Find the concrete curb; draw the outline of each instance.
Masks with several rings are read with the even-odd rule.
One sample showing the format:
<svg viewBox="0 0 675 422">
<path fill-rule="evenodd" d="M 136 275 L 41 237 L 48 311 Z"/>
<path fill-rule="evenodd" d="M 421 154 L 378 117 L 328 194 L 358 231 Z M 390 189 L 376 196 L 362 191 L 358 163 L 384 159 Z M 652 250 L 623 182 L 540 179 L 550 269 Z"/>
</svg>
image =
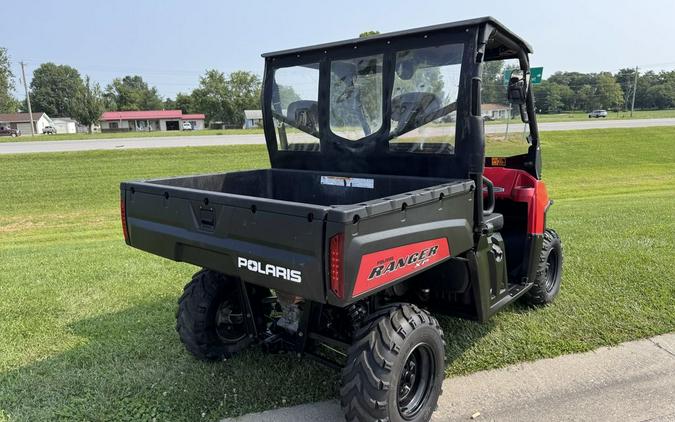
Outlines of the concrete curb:
<svg viewBox="0 0 675 422">
<path fill-rule="evenodd" d="M 625 343 L 615 347 L 606 347 L 589 352 L 519 364 L 500 369 L 484 371 L 465 376 L 445 379 L 438 407 L 433 416 L 432 421 L 465 421 L 478 414 L 474 419 L 491 421 L 675 421 L 675 332 L 647 339 Z M 267 411 L 224 420 L 223 422 L 275 422 L 344 421 L 338 401 L 332 400 L 323 402 Z"/>
</svg>

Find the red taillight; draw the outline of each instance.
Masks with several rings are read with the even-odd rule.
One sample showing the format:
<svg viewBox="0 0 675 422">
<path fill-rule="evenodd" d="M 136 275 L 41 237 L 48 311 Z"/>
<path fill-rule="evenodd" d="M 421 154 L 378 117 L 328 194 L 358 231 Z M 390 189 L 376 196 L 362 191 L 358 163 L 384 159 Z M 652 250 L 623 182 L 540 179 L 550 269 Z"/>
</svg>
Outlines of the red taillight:
<svg viewBox="0 0 675 422">
<path fill-rule="evenodd" d="M 330 287 L 332 292 L 339 298 L 344 298 L 343 261 L 343 247 L 344 235 L 340 233 L 330 237 L 329 248 L 330 270 Z"/>
<path fill-rule="evenodd" d="M 128 244 L 129 242 L 129 238 L 127 222 L 125 201 L 122 197 L 120 200 L 120 209 L 122 228 L 125 242 Z"/>
</svg>

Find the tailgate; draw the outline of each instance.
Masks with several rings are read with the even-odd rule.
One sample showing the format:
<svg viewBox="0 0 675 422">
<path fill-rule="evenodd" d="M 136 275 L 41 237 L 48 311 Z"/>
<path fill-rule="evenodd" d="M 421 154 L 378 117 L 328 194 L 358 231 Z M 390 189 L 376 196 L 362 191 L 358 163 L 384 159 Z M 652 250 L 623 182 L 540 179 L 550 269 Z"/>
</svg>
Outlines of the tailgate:
<svg viewBox="0 0 675 422">
<path fill-rule="evenodd" d="M 329 207 L 207 191 L 201 191 L 142 182 L 121 184 L 122 205 L 125 212 L 130 246 L 177 261 L 186 262 L 238 277 L 248 282 L 304 297 L 319 302 L 325 302 L 325 287 L 323 267 L 324 219 Z"/>
</svg>

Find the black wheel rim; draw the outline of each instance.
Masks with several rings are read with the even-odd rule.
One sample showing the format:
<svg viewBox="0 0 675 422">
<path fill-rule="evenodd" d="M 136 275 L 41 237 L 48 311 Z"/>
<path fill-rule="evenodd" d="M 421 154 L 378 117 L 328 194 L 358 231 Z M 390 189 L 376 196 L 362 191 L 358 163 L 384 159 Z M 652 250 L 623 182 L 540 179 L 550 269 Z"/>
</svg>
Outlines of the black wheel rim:
<svg viewBox="0 0 675 422">
<path fill-rule="evenodd" d="M 411 420 L 424 408 L 430 398 L 433 387 L 435 383 L 435 358 L 434 353 L 430 347 L 425 343 L 421 343 L 411 350 L 406 359 L 401 371 L 398 385 L 397 398 L 398 411 L 402 418 L 406 420 Z"/>
<path fill-rule="evenodd" d="M 244 316 L 239 305 L 231 303 L 228 299 L 221 303 L 215 315 L 216 331 L 218 336 L 224 343 L 234 343 L 244 338 L 247 334 Z"/>
<path fill-rule="evenodd" d="M 546 290 L 548 294 L 555 288 L 557 280 L 558 275 L 559 263 L 559 257 L 558 253 L 556 249 L 552 249 L 549 253 L 546 263 Z"/>
</svg>

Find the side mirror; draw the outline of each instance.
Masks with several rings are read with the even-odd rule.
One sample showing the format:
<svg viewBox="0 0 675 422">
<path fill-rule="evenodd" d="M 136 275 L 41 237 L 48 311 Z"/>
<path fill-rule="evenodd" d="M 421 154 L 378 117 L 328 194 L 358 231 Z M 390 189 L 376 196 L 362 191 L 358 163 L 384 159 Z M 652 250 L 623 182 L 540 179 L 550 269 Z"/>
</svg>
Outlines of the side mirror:
<svg viewBox="0 0 675 422">
<path fill-rule="evenodd" d="M 508 99 L 512 104 L 521 105 L 526 104 L 527 86 L 526 81 L 522 71 L 516 71 L 514 70 L 511 75 L 508 85 Z"/>
</svg>

